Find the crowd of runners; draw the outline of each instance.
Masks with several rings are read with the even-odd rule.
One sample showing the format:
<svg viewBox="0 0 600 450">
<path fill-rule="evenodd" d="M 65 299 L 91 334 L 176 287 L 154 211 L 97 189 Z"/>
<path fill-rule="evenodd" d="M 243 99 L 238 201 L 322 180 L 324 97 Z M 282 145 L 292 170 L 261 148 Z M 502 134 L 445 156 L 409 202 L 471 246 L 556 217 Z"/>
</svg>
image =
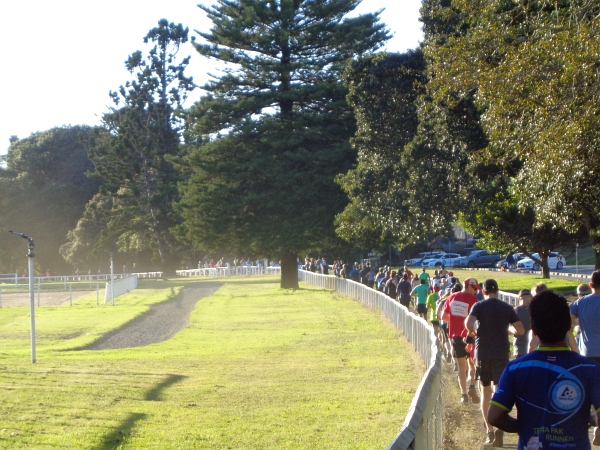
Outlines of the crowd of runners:
<svg viewBox="0 0 600 450">
<path fill-rule="evenodd" d="M 519 292 L 519 305 L 515 308 L 497 298 L 500 290 L 496 280 L 488 279 L 480 284 L 473 276 L 461 282 L 442 266 L 431 275 L 423 268 L 415 274 L 405 266 L 397 272 L 387 267 L 376 269 L 369 265 L 349 264 L 336 261 L 330 267 L 323 258 L 313 261 L 312 270 L 354 280 L 384 293 L 432 324 L 445 359 L 455 367 L 461 394 L 461 402 L 479 404 L 487 430 L 486 443 L 496 447 L 504 447 L 504 431 L 519 433 L 519 449 L 590 449 L 588 426 L 595 426 L 593 445 L 600 445 L 600 436 L 597 413 L 600 409 L 600 271 L 593 272 L 590 284 L 581 284 L 577 289 L 577 300 L 569 304 L 564 297 L 553 292 L 544 284 L 540 283 Z M 517 418 L 509 415 L 514 405 L 517 409 Z"/>
</svg>

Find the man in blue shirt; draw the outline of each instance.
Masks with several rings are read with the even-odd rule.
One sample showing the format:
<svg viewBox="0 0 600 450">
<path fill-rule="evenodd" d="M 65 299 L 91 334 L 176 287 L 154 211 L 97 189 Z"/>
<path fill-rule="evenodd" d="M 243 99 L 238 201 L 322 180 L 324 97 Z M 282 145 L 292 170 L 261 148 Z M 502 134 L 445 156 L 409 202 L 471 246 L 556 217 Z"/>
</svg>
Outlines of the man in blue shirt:
<svg viewBox="0 0 600 450">
<path fill-rule="evenodd" d="M 519 434 L 518 449 L 591 449 L 588 433 L 588 426 L 591 404 L 596 410 L 600 405 L 600 364 L 569 350 L 566 341 L 566 335 L 571 327 L 569 307 L 565 298 L 551 291 L 544 291 L 534 297 L 529 306 L 532 332 L 540 339 L 540 348 L 509 363 L 503 373 L 488 410 L 487 417 L 489 423 L 507 432 Z M 517 419 L 508 415 L 515 403 L 517 408 Z"/>
<path fill-rule="evenodd" d="M 600 271 L 596 271 L 592 274 L 590 286 L 594 293 L 582 297 L 572 303 L 570 309 L 572 322 L 572 326 L 579 325 L 580 332 L 578 344 L 581 354 L 595 360 L 600 363 Z M 600 428 L 594 429 L 594 445 L 600 445 Z"/>
</svg>

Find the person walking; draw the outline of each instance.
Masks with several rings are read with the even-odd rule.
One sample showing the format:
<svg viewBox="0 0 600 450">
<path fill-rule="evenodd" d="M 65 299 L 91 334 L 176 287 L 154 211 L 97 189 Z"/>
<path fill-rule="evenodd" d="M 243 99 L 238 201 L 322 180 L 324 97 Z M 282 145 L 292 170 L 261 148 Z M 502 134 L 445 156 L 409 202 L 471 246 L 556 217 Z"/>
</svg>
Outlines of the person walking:
<svg viewBox="0 0 600 450">
<path fill-rule="evenodd" d="M 538 349 L 513 361 L 509 362 L 500 379 L 487 411 L 487 421 L 498 429 L 519 435 L 518 449 L 590 449 L 588 430 L 591 405 L 600 412 L 600 363 L 568 350 L 565 337 L 571 328 L 568 303 L 565 298 L 551 291 L 545 291 L 533 297 L 529 306 L 532 332 L 539 338 L 541 344 Z M 508 415 L 515 404 L 517 409 L 517 418 Z"/>
<path fill-rule="evenodd" d="M 511 324 L 519 335 L 524 335 L 524 328 L 515 311 L 510 305 L 498 299 L 498 285 L 495 279 L 487 279 L 483 284 L 484 300 L 474 305 L 465 323 L 468 333 L 468 337 L 475 337 L 475 354 L 477 375 L 482 387 L 481 410 L 487 429 L 488 443 L 496 447 L 503 447 L 503 431 L 499 429 L 494 430 L 492 426 L 487 420 L 487 411 L 494 389 L 498 384 L 502 373 L 509 361 L 509 353 L 508 329 Z M 475 331 L 475 323 L 478 322 L 479 326 Z"/>
</svg>

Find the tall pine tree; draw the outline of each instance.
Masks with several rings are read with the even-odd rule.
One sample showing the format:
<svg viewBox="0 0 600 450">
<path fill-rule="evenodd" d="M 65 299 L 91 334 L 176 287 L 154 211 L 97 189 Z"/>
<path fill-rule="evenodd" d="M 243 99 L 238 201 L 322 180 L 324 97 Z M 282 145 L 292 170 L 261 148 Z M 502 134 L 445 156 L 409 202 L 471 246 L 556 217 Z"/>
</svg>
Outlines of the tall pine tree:
<svg viewBox="0 0 600 450">
<path fill-rule="evenodd" d="M 154 44 L 146 57 L 139 51 L 132 53 L 124 64 L 134 77 L 117 91 L 109 93 L 115 105 L 103 117 L 103 126 L 110 134 L 98 134 L 95 139 L 90 139 L 90 156 L 95 164 L 95 174 L 103 179 L 107 187 L 106 195 L 113 196 L 113 202 L 96 197 L 87 210 L 91 214 L 99 202 L 113 207 L 105 214 L 106 228 L 102 238 L 124 243 L 120 247 L 125 251 L 131 250 L 131 243 L 135 242 L 135 252 L 151 248 L 154 262 L 163 270 L 172 269 L 179 265 L 181 259 L 177 252 L 178 244 L 169 229 L 179 223 L 173 208 L 178 198 L 177 183 L 181 180 L 170 159 L 179 155 L 181 134 L 183 123 L 179 114 L 183 111 L 182 104 L 194 86 L 192 79 L 185 76 L 184 72 L 189 62 L 189 56 L 178 61 L 177 55 L 182 46 L 188 41 L 188 29 L 161 19 L 156 28 L 150 29 L 143 42 Z M 76 239 L 76 235 L 71 233 L 70 240 Z"/>
<path fill-rule="evenodd" d="M 222 76 L 216 77 L 203 88 L 209 93 L 200 100 L 191 113 L 190 131 L 204 139 L 186 161 L 193 173 L 183 190 L 184 194 L 180 205 L 184 223 L 178 230 L 180 237 L 203 249 L 227 251 L 282 258 L 281 287 L 297 288 L 296 256 L 301 252 L 325 248 L 336 242 L 333 223 L 335 215 L 343 209 L 346 199 L 334 182 L 336 175 L 349 169 L 355 160 L 355 152 L 348 143 L 355 130 L 355 119 L 345 100 L 347 92 L 340 79 L 345 66 L 353 57 L 377 50 L 389 36 L 376 13 L 347 18 L 361 0 L 221 0 L 211 7 L 199 5 L 214 23 L 209 33 L 198 33 L 206 42 L 195 46 L 202 55 L 229 63 Z"/>
</svg>

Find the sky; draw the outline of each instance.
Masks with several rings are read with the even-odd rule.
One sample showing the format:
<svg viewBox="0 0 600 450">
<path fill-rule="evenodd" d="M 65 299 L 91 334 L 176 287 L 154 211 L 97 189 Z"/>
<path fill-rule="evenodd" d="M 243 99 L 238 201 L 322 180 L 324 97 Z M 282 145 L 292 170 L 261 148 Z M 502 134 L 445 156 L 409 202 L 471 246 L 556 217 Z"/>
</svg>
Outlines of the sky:
<svg viewBox="0 0 600 450">
<path fill-rule="evenodd" d="M 190 36 L 195 35 L 194 30 L 209 31 L 211 24 L 197 3 L 212 4 L 212 0 L 111 0 L 93 1 L 71 0 L 31 0 L 27 1 L 0 1 L 0 17 L 4 17 L 0 32 L 3 66 L 0 76 L 2 91 L 0 114 L 0 155 L 6 154 L 11 135 L 26 138 L 32 133 L 66 125 L 99 125 L 101 116 L 110 104 L 109 91 L 116 89 L 132 78 L 124 65 L 126 58 L 136 50 L 142 50 L 145 55 L 148 48 L 143 42 L 143 37 L 163 18 L 190 28 Z M 364 0 L 355 12 L 360 13 L 373 12 L 385 8 L 380 18 L 395 36 L 386 45 L 385 50 L 402 52 L 417 47 L 422 38 L 421 24 L 418 20 L 421 0 Z M 208 80 L 207 72 L 214 72 L 214 66 L 190 46 L 180 51 L 181 56 L 193 55 L 186 72 L 199 86 Z M 195 98 L 190 98 L 184 106 L 191 106 Z"/>
</svg>

